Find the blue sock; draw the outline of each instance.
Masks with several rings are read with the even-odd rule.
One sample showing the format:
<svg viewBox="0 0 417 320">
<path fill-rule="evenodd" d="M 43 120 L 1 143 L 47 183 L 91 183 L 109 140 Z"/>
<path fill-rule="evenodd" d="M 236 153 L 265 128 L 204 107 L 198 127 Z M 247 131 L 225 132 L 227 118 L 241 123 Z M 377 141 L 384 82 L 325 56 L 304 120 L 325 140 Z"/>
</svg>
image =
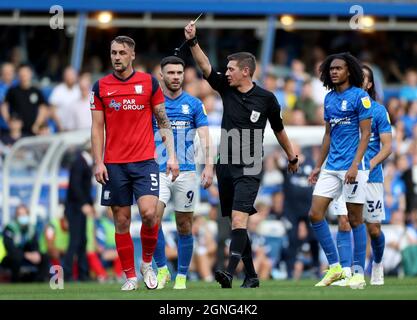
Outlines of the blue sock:
<svg viewBox="0 0 417 320">
<path fill-rule="evenodd" d="M 338 230 L 336 239 L 337 241 L 337 247 L 340 259 L 340 263 L 343 268 L 352 266 L 352 249 L 351 236 L 351 232 L 349 231 L 339 231 Z"/>
<path fill-rule="evenodd" d="M 180 234 L 178 240 L 178 274 L 187 275 L 188 269 L 191 261 L 193 250 L 193 238 L 192 234 L 184 235 Z"/>
<path fill-rule="evenodd" d="M 158 238 L 156 247 L 153 256 L 156 264 L 158 268 L 160 268 L 167 265 L 167 261 L 165 253 L 165 240 L 163 230 L 161 225 L 158 232 Z"/>
<path fill-rule="evenodd" d="M 371 237 L 371 243 L 373 254 L 373 261 L 376 263 L 380 263 L 382 260 L 383 255 L 385 246 L 385 237 L 383 232 L 381 231 L 380 235 L 378 238 L 372 239 Z"/>
<path fill-rule="evenodd" d="M 364 273 L 365 269 L 366 249 L 367 233 L 365 224 L 361 224 L 355 228 L 352 228 L 353 234 L 354 243 L 353 266 L 356 267 L 353 271 L 356 273 L 359 271 L 360 273 Z M 361 266 L 362 270 L 355 269 Z"/>
<path fill-rule="evenodd" d="M 321 221 L 316 223 L 312 223 L 312 227 L 323 250 L 326 255 L 329 265 L 331 265 L 339 262 L 337 251 L 331 235 L 329 227 L 327 222 L 325 219 Z"/>
</svg>

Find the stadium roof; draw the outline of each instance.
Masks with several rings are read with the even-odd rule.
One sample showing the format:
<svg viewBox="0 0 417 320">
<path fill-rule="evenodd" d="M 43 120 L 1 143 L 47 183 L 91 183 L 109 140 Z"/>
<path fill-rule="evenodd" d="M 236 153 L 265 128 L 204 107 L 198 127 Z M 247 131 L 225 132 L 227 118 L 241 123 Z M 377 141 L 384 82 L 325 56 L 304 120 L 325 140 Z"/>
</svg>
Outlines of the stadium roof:
<svg viewBox="0 0 417 320">
<path fill-rule="evenodd" d="M 0 10 L 12 10 L 45 11 L 49 12 L 50 7 L 57 4 L 61 5 L 65 11 L 93 11 L 110 10 L 114 12 L 120 12 L 139 13 L 143 12 L 162 13 L 198 13 L 200 12 L 218 14 L 263 15 L 284 14 L 305 15 L 332 15 L 347 16 L 351 15 L 350 8 L 354 5 L 362 5 L 365 14 L 379 16 L 417 17 L 417 5 L 415 1 L 411 0 L 348 1 L 340 0 L 327 1 L 305 0 L 286 1 L 282 0 L 157 0 L 87 0 L 62 0 L 58 1 L 54 0 L 44 0 L 40 1 L 26 0 L 15 0 L 13 1 L 0 1 Z"/>
</svg>

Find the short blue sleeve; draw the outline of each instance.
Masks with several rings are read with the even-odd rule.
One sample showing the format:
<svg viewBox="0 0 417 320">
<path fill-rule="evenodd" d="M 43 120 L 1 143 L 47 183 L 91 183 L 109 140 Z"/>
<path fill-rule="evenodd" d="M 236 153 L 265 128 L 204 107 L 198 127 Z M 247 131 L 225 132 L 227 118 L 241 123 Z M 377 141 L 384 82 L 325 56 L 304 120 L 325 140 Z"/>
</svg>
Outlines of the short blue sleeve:
<svg viewBox="0 0 417 320">
<path fill-rule="evenodd" d="M 375 119 L 379 134 L 386 133 L 391 133 L 392 131 L 389 116 L 388 112 L 385 109 L 385 107 L 381 106 L 378 110 L 375 117 L 373 118 Z"/>
<path fill-rule="evenodd" d="M 324 120 L 327 122 L 331 121 L 330 120 L 330 116 L 329 118 L 328 111 L 326 111 L 330 108 L 328 106 L 329 104 L 331 99 L 330 94 L 326 94 L 324 101 Z"/>
<path fill-rule="evenodd" d="M 359 117 L 359 121 L 361 121 L 367 119 L 372 118 L 372 107 L 371 109 L 372 104 L 371 99 L 368 94 L 365 91 L 361 90 L 358 93 L 356 105 Z"/>
<path fill-rule="evenodd" d="M 194 115 L 195 127 L 198 128 L 204 126 L 208 126 L 208 123 L 207 114 L 205 110 L 204 104 L 198 99 L 194 99 L 193 102 Z"/>
</svg>

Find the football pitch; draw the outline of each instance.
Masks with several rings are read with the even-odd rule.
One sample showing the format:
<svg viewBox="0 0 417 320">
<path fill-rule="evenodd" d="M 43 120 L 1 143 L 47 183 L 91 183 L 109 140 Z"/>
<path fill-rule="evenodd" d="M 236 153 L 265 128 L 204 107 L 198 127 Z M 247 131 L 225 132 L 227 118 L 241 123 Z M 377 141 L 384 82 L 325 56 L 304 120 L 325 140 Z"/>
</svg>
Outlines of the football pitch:
<svg viewBox="0 0 417 320">
<path fill-rule="evenodd" d="M 315 280 L 288 281 L 279 281 L 275 280 L 261 281 L 261 288 L 251 289 L 240 289 L 241 280 L 234 280 L 233 289 L 221 289 L 217 283 L 187 282 L 187 290 L 172 290 L 172 281 L 164 290 L 147 290 L 141 282 L 138 291 L 124 292 L 120 291 L 120 284 L 76 283 L 64 283 L 64 289 L 51 290 L 49 283 L 27 284 L 0 284 L 0 299 L 15 300 L 218 300 L 340 300 L 417 300 L 417 278 L 406 278 L 402 279 L 392 278 L 385 278 L 385 286 L 370 286 L 368 278 L 366 288 L 362 290 L 354 290 L 348 287 L 334 287 L 314 288 Z"/>
</svg>

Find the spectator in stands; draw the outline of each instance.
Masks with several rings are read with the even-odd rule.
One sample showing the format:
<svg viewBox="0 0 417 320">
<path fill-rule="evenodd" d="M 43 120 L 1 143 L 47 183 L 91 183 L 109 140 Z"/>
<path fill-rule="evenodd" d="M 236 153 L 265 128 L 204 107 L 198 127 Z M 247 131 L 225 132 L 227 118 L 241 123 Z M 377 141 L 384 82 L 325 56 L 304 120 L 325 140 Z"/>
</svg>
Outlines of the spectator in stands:
<svg viewBox="0 0 417 320">
<path fill-rule="evenodd" d="M 89 73 L 85 73 L 80 76 L 79 83 L 79 87 L 81 94 L 80 98 L 75 101 L 72 105 L 73 112 L 70 115 L 72 116 L 71 125 L 71 130 L 90 129 L 92 121 L 91 117 L 90 104 L 91 82 L 91 77 Z"/>
<path fill-rule="evenodd" d="M 293 143 L 293 148 L 299 159 L 299 170 L 291 176 L 283 167 L 282 170 L 284 177 L 283 192 L 284 190 L 284 215 L 292 225 L 288 231 L 289 245 L 286 255 L 288 278 L 292 278 L 297 254 L 302 244 L 298 238 L 299 224 L 303 222 L 310 226 L 308 215 L 310 205 L 312 200 L 313 186 L 308 183 L 308 178 L 315 166 L 315 163 L 311 156 L 305 155 L 303 150 L 295 143 Z M 319 263 L 318 258 L 319 250 L 318 243 L 314 236 L 311 228 L 309 227 L 308 230 L 310 247 L 312 251 L 313 263 L 318 269 Z"/>
<path fill-rule="evenodd" d="M 278 220 L 285 220 L 286 227 L 290 227 L 290 224 L 286 218 L 282 219 L 283 217 L 284 194 L 280 189 L 279 189 L 271 195 L 271 209 L 269 215 L 269 219 Z"/>
<path fill-rule="evenodd" d="M 417 97 L 416 100 L 408 102 L 406 108 L 406 114 L 399 119 L 403 123 L 404 131 L 405 138 L 411 138 L 413 135 L 413 129 L 417 124 Z"/>
<path fill-rule="evenodd" d="M 329 91 L 324 87 L 323 83 L 320 79 L 320 65 L 321 65 L 323 61 L 317 61 L 314 67 L 314 75 L 311 81 L 312 89 L 312 97 L 317 106 L 323 106 L 324 104 L 324 99 L 326 95 Z"/>
<path fill-rule="evenodd" d="M 202 102 L 203 102 L 207 115 L 208 125 L 211 126 L 218 126 L 220 127 L 222 119 L 222 115 L 221 111 L 216 109 L 216 102 L 217 98 L 215 94 L 210 94 L 203 98 Z"/>
<path fill-rule="evenodd" d="M 13 64 L 7 62 L 1 65 L 0 76 L 0 105 L 3 103 L 7 92 L 9 88 L 17 84 L 17 80 L 15 78 L 15 68 Z M 8 131 L 8 126 L 6 122 L 3 118 L 1 114 L 0 116 L 0 132 L 4 132 Z"/>
<path fill-rule="evenodd" d="M 277 74 L 281 75 L 279 76 L 285 78 L 289 76 L 290 76 L 291 72 L 288 61 L 289 60 L 288 55 L 286 48 L 280 48 L 276 49 L 275 53 L 274 54 L 274 61 L 276 74 Z"/>
<path fill-rule="evenodd" d="M 278 168 L 278 162 L 282 159 L 280 154 L 278 150 L 274 150 L 273 152 L 264 157 L 264 172 L 261 183 L 261 187 L 258 195 L 265 196 L 270 196 L 281 189 L 281 185 L 283 181 L 283 176 L 281 172 Z"/>
<path fill-rule="evenodd" d="M 302 85 L 301 94 L 300 96 L 297 100 L 294 107 L 294 110 L 300 110 L 304 112 L 305 118 L 307 124 L 311 125 L 315 124 L 316 120 L 316 116 L 317 112 L 316 113 L 317 106 L 313 99 L 313 89 L 311 81 L 307 81 Z"/>
<path fill-rule="evenodd" d="M 402 175 L 402 179 L 405 185 L 406 201 L 406 212 L 409 214 L 417 210 L 417 150 L 415 150 L 413 155 L 413 163 L 408 169 L 404 171 Z M 417 141 L 414 142 L 417 144 Z"/>
<path fill-rule="evenodd" d="M 38 136 L 42 136 L 49 135 L 52 133 L 51 129 L 47 122 L 44 122 L 44 123 L 40 125 L 38 133 Z"/>
<path fill-rule="evenodd" d="M 417 208 L 410 213 L 409 218 L 409 222 L 406 228 L 406 246 L 402 249 L 401 253 L 402 257 L 402 264 L 405 276 L 417 276 Z"/>
<path fill-rule="evenodd" d="M 276 96 L 277 96 L 278 92 L 278 76 L 276 72 L 273 69 L 269 68 L 266 72 L 263 81 L 263 88 L 271 92 Z"/>
<path fill-rule="evenodd" d="M 25 136 L 22 131 L 23 125 L 23 121 L 19 117 L 17 114 L 12 114 L 9 121 L 9 132 L 5 134 L 1 135 L 0 139 L 1 141 L 6 147 L 11 148 L 11 147 L 16 141 Z"/>
<path fill-rule="evenodd" d="M 9 59 L 10 63 L 12 63 L 15 68 L 16 69 L 23 64 L 29 63 L 28 62 L 26 56 L 25 58 L 25 53 L 21 47 L 17 46 L 16 46 L 11 49 Z"/>
<path fill-rule="evenodd" d="M 43 233 L 40 238 L 40 251 L 45 254 L 48 254 L 50 261 L 52 265 L 62 265 L 61 259 L 62 260 L 68 248 L 69 242 L 69 232 L 68 221 L 64 215 L 59 218 L 52 218 L 46 226 Z"/>
<path fill-rule="evenodd" d="M 374 87 L 376 94 L 376 100 L 381 103 L 385 102 L 384 101 L 384 94 L 383 87 L 385 86 L 385 82 L 382 70 L 379 66 L 375 64 L 374 59 L 372 54 L 369 50 L 365 50 L 360 53 L 359 59 L 363 64 L 368 66 L 373 70 L 374 80 Z"/>
<path fill-rule="evenodd" d="M 398 119 L 400 119 L 405 113 L 405 109 L 401 104 L 401 102 L 398 97 L 391 97 L 388 101 L 386 105 L 390 118 L 392 126 L 396 124 Z"/>
<path fill-rule="evenodd" d="M 287 120 L 289 125 L 298 126 L 306 126 L 307 124 L 307 122 L 305 114 L 302 109 L 294 109 L 291 113 L 291 117 Z"/>
<path fill-rule="evenodd" d="M 261 222 L 265 220 L 265 217 L 259 214 L 258 215 L 254 215 L 249 218 L 248 230 L 252 244 L 252 248 L 253 262 L 255 270 L 258 275 L 259 279 L 266 280 L 270 278 L 273 265 L 272 261 L 269 257 L 270 252 L 271 248 L 267 245 L 266 238 L 258 233 L 258 228 Z"/>
<path fill-rule="evenodd" d="M 312 271 L 314 276 L 318 272 L 317 265 L 317 261 L 316 264 L 313 255 L 313 250 L 311 250 L 311 239 L 312 235 L 305 221 L 301 221 L 298 225 L 298 232 L 297 239 L 299 244 L 298 247 L 292 276 L 294 280 L 298 280 L 308 275 L 305 272 Z"/>
<path fill-rule="evenodd" d="M 409 222 L 407 225 L 407 243 L 413 245 L 417 245 L 417 208 L 416 208 L 412 210 L 412 211 L 409 215 Z"/>
<path fill-rule="evenodd" d="M 291 112 L 294 108 L 295 104 L 297 100 L 296 89 L 296 84 L 295 80 L 289 77 L 285 79 L 284 86 L 283 90 L 278 91 L 277 95 L 277 99 L 282 107 L 283 120 L 284 124 L 288 123 L 288 121 L 291 117 Z"/>
<path fill-rule="evenodd" d="M 217 245 L 213 235 L 213 232 L 210 228 L 205 216 L 195 213 L 193 218 L 192 231 L 194 238 L 194 243 L 193 264 L 199 276 L 203 281 L 210 282 L 214 280 L 212 270 L 215 264 L 216 260 Z"/>
<path fill-rule="evenodd" d="M 405 216 L 403 211 L 397 210 L 391 214 L 390 227 L 384 232 L 385 236 L 385 246 L 384 255 L 382 261 L 384 267 L 384 271 L 386 275 L 397 276 L 401 262 L 401 251 L 405 248 L 406 244 L 406 237 Z"/>
<path fill-rule="evenodd" d="M 93 160 L 91 154 L 91 146 L 89 145 L 76 155 L 75 161 L 71 164 L 69 182 L 65 208 L 65 214 L 69 222 L 70 242 L 68 250 L 64 260 L 64 274 L 66 280 L 72 280 L 72 266 L 74 255 L 77 255 L 77 261 L 79 273 L 78 279 L 82 281 L 88 280 L 88 268 L 86 252 L 87 241 L 86 234 L 87 215 L 94 216 L 93 198 L 91 194 L 92 184 L 92 174 Z"/>
<path fill-rule="evenodd" d="M 86 218 L 86 253 L 89 271 L 94 275 L 96 280 L 101 283 L 108 281 L 108 275 L 106 270 L 103 265 L 102 260 L 100 259 L 97 241 L 96 236 L 96 226 L 95 222 L 96 214 L 95 210 L 87 211 Z M 78 279 L 78 274 L 76 278 L 74 275 L 74 279 Z M 89 278 L 80 280 L 84 281 Z"/>
<path fill-rule="evenodd" d="M 94 56 L 91 56 L 87 65 L 88 67 L 88 71 L 91 75 L 91 82 L 94 83 L 100 79 L 101 78 L 105 76 L 102 59 L 98 56 L 96 55 L 92 55 Z"/>
<path fill-rule="evenodd" d="M 7 91 L 4 103 L 1 108 L 2 115 L 8 124 L 10 120 L 10 114 L 16 114 L 23 122 L 23 134 L 28 135 L 33 135 L 38 134 L 40 126 L 45 122 L 48 117 L 48 110 L 46 102 L 42 93 L 40 90 L 32 85 L 32 70 L 30 66 L 26 65 L 20 66 L 18 71 L 19 85 L 11 88 Z"/>
<path fill-rule="evenodd" d="M 189 66 L 185 68 L 184 73 L 184 90 L 188 93 L 193 96 L 199 97 L 200 93 L 200 88 L 199 88 L 201 80 L 198 77 L 197 71 L 195 67 Z"/>
<path fill-rule="evenodd" d="M 61 60 L 60 55 L 56 54 L 51 54 L 48 58 L 48 59 L 45 72 L 43 72 L 42 77 L 42 82 L 55 84 L 59 82 L 62 78 L 62 64 Z"/>
<path fill-rule="evenodd" d="M 35 226 L 31 224 L 28 208 L 24 205 L 20 205 L 16 208 L 15 215 L 15 219 L 10 222 L 5 228 L 3 232 L 3 241 L 7 254 L 2 262 L 2 266 L 11 270 L 11 278 L 12 282 L 17 282 L 25 280 L 27 278 L 20 273 L 23 273 L 25 268 L 29 270 L 27 280 L 36 281 L 38 282 L 47 280 L 48 276 L 48 260 L 46 256 L 41 254 L 39 250 L 38 236 L 35 230 Z"/>
<path fill-rule="evenodd" d="M 113 267 L 113 273 L 117 280 L 120 280 L 123 276 L 123 272 L 121 263 L 116 249 L 115 236 L 114 238 L 115 231 L 113 215 L 109 207 L 108 207 L 105 215 L 98 219 L 96 223 L 96 236 L 98 251 L 105 268 L 109 267 L 111 264 Z"/>
<path fill-rule="evenodd" d="M 384 170 L 385 172 L 384 182 L 385 214 L 385 219 L 382 223 L 389 223 L 392 214 L 397 211 L 404 213 L 406 205 L 405 198 L 405 187 L 404 183 L 401 179 L 398 171 L 394 162 L 390 161 L 385 164 Z"/>
<path fill-rule="evenodd" d="M 298 98 L 301 94 L 302 87 L 304 83 L 304 82 L 308 80 L 309 76 L 305 71 L 305 65 L 301 60 L 297 59 L 293 59 L 291 63 L 291 77 L 295 82 L 296 87 L 295 92 Z"/>
<path fill-rule="evenodd" d="M 68 121 L 74 117 L 74 113 L 78 112 L 74 107 L 75 102 L 80 99 L 81 95 L 80 89 L 77 82 L 78 75 L 75 69 L 71 67 L 67 67 L 64 71 L 63 76 L 63 82 L 54 88 L 49 99 L 49 102 L 52 107 L 52 118 L 55 122 L 59 131 L 64 131 L 73 130 L 73 126 L 72 121 Z"/>
<path fill-rule="evenodd" d="M 403 87 L 402 85 L 399 95 L 402 104 L 405 105 L 409 102 L 414 101 L 412 100 L 417 100 L 417 71 L 413 69 L 408 69 L 406 72 L 405 79 L 406 83 Z"/>
</svg>

